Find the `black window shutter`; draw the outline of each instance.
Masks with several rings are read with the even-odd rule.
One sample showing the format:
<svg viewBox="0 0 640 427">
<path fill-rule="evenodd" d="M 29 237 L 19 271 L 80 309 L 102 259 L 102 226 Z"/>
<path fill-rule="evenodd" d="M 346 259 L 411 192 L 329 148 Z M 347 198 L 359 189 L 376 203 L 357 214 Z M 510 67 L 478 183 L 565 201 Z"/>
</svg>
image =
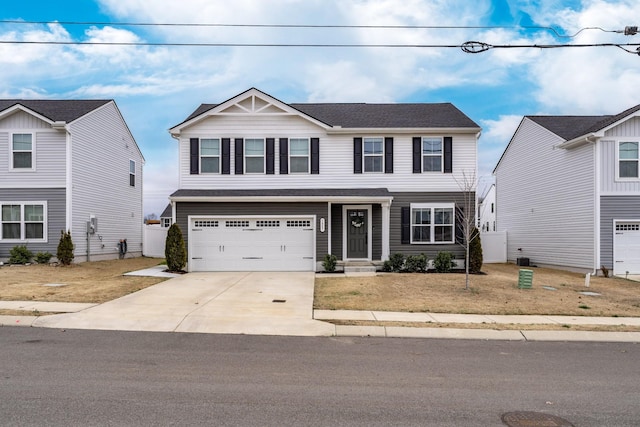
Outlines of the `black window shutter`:
<svg viewBox="0 0 640 427">
<path fill-rule="evenodd" d="M 235 141 L 235 174 L 243 174 L 243 139 L 241 138 L 236 138 Z"/>
<path fill-rule="evenodd" d="M 280 174 L 288 174 L 288 138 L 279 138 L 279 166 Z"/>
<path fill-rule="evenodd" d="M 385 173 L 393 173 L 393 137 L 385 137 L 385 146 L 384 151 L 385 155 L 384 164 Z"/>
<path fill-rule="evenodd" d="M 221 149 L 222 161 L 222 174 L 230 174 L 230 138 L 222 138 L 222 145 Z"/>
<path fill-rule="evenodd" d="M 421 137 L 413 137 L 413 173 L 422 173 L 422 144 Z"/>
<path fill-rule="evenodd" d="M 452 137 L 444 137 L 444 173 L 452 173 Z"/>
<path fill-rule="evenodd" d="M 465 211 L 464 206 L 456 206 L 454 209 L 455 238 L 455 242 L 463 245 L 465 244 L 464 239 L 464 231 L 463 227 L 464 213 Z"/>
<path fill-rule="evenodd" d="M 401 244 L 410 244 L 411 222 L 411 216 L 410 207 L 401 207 Z"/>
<path fill-rule="evenodd" d="M 311 174 L 319 174 L 319 154 L 320 156 L 319 138 L 311 138 Z"/>
<path fill-rule="evenodd" d="M 199 138 L 190 138 L 190 174 L 199 174 Z"/>
<path fill-rule="evenodd" d="M 275 158 L 275 138 L 266 138 L 266 174 L 274 174 L 275 172 L 274 166 Z"/>
<path fill-rule="evenodd" d="M 362 161 L 363 163 L 362 157 L 363 141 L 361 137 L 355 137 L 354 140 L 354 174 L 362 174 Z"/>
</svg>

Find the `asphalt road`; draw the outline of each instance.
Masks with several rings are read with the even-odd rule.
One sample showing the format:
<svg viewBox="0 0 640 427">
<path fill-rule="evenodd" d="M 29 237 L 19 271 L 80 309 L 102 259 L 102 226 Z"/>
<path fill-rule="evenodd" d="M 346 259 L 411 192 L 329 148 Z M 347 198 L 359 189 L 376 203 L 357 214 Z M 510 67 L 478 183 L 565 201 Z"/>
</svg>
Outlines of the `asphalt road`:
<svg viewBox="0 0 640 427">
<path fill-rule="evenodd" d="M 167 425 L 274 426 L 501 426 L 501 414 L 513 411 L 531 411 L 557 415 L 578 426 L 640 426 L 640 346 L 636 344 L 511 342 L 374 338 L 307 338 L 196 334 L 87 331 L 10 327 L 0 327 L 0 424 L 4 426 L 162 426 Z"/>
</svg>

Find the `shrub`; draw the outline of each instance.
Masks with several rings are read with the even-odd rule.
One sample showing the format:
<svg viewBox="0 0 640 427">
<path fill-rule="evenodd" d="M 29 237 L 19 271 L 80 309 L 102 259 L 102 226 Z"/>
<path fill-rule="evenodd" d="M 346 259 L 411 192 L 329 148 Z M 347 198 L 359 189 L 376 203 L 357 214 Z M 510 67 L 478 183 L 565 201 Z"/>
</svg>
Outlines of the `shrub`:
<svg viewBox="0 0 640 427">
<path fill-rule="evenodd" d="M 177 223 L 173 223 L 170 227 L 167 233 L 165 248 L 165 256 L 169 272 L 170 271 L 180 271 L 186 266 L 187 256 L 183 236 L 180 228 Z"/>
<path fill-rule="evenodd" d="M 403 254 L 399 253 L 395 253 L 389 256 L 389 265 L 390 269 L 389 271 L 395 272 L 399 272 L 403 269 L 405 260 L 405 256 Z M 384 265 L 383 263 L 383 267 L 384 269 Z"/>
<path fill-rule="evenodd" d="M 26 264 L 30 262 L 33 257 L 33 253 L 24 245 L 19 245 L 14 247 L 10 250 L 10 254 L 9 263 L 14 264 Z"/>
<path fill-rule="evenodd" d="M 436 271 L 440 273 L 444 273 L 448 272 L 452 269 L 454 264 L 453 259 L 453 254 L 450 252 L 442 251 L 437 254 L 434 260 L 434 267 Z"/>
<path fill-rule="evenodd" d="M 337 262 L 337 258 L 335 255 L 331 254 L 326 254 L 322 263 L 325 272 L 335 272 Z"/>
<path fill-rule="evenodd" d="M 404 270 L 410 273 L 421 272 L 425 272 L 427 268 L 427 258 L 425 254 L 420 254 L 418 255 L 411 255 L 407 256 L 405 263 Z"/>
<path fill-rule="evenodd" d="M 471 235 L 476 237 L 469 242 L 469 272 L 477 274 L 481 271 L 483 263 L 483 256 L 481 242 L 481 238 L 478 229 L 474 227 Z"/>
<path fill-rule="evenodd" d="M 392 272 L 393 270 L 391 262 L 389 260 L 385 260 L 383 263 L 382 270 L 384 272 Z"/>
<path fill-rule="evenodd" d="M 59 262 L 64 265 L 70 265 L 74 258 L 74 247 L 71 236 L 70 231 L 65 232 L 61 230 L 61 237 L 57 248 L 57 252 L 56 256 Z"/>
<path fill-rule="evenodd" d="M 39 252 L 35 254 L 35 259 L 38 264 L 48 264 L 50 261 L 53 255 L 51 253 L 47 252 Z"/>
</svg>

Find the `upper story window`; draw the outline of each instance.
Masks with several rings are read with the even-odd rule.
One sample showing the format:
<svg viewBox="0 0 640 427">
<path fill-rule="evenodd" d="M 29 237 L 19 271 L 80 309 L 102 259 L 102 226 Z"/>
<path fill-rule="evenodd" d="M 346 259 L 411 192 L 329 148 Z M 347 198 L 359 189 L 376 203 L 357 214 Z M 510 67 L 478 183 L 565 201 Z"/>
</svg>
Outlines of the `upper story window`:
<svg viewBox="0 0 640 427">
<path fill-rule="evenodd" d="M 200 139 L 200 173 L 220 173 L 220 139 Z"/>
<path fill-rule="evenodd" d="M 383 172 L 383 138 L 363 138 L 364 149 L 363 152 L 364 172 Z"/>
<path fill-rule="evenodd" d="M 2 226 L 0 232 L 0 240 L 14 240 L 18 241 L 31 240 L 46 240 L 46 202 L 7 202 L 0 204 L 1 208 L 0 218 Z"/>
<path fill-rule="evenodd" d="M 12 134 L 11 157 L 11 165 L 12 169 L 34 169 L 34 159 L 33 134 L 16 133 Z"/>
<path fill-rule="evenodd" d="M 129 185 L 133 187 L 135 187 L 136 175 L 136 163 L 134 160 L 130 160 L 129 163 L 130 168 L 129 175 Z"/>
<path fill-rule="evenodd" d="M 308 138 L 291 138 L 289 142 L 289 173 L 309 173 L 310 167 L 310 142 Z"/>
<path fill-rule="evenodd" d="M 618 147 L 618 178 L 639 178 L 639 164 L 640 160 L 639 151 L 639 142 L 619 142 Z"/>
<path fill-rule="evenodd" d="M 454 229 L 455 225 L 454 218 L 454 204 L 435 205 L 431 204 L 411 204 L 411 244 L 418 244 L 441 243 L 454 243 L 455 234 Z"/>
<path fill-rule="evenodd" d="M 245 159 L 245 173 L 265 173 L 265 140 L 261 138 L 248 138 L 244 140 L 245 146 L 245 151 L 244 155 Z"/>
<path fill-rule="evenodd" d="M 423 137 L 422 140 L 422 164 L 423 172 L 442 172 L 443 159 L 443 146 L 441 138 Z"/>
</svg>

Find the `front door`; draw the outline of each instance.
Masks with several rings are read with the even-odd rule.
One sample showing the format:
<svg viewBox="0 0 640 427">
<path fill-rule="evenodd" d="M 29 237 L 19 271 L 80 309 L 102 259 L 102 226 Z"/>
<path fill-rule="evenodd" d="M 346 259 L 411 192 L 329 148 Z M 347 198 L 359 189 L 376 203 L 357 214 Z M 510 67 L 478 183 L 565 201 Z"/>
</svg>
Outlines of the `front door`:
<svg viewBox="0 0 640 427">
<path fill-rule="evenodd" d="M 347 258 L 350 259 L 368 259 L 368 210 L 364 209 L 346 209 L 346 228 Z"/>
</svg>

